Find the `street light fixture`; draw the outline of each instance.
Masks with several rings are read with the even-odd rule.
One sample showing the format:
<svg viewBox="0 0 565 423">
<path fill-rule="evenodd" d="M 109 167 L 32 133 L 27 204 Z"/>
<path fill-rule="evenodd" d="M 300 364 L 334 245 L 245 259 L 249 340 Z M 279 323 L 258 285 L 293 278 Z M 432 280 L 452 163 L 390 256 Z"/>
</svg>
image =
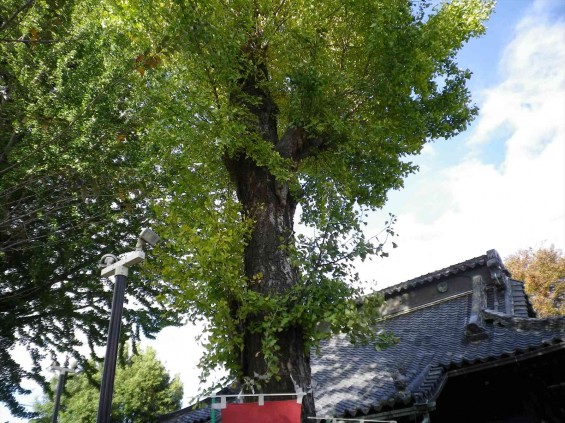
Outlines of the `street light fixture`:
<svg viewBox="0 0 565 423">
<path fill-rule="evenodd" d="M 54 360 L 47 370 L 54 372 L 58 372 L 58 377 L 57 390 L 55 400 L 53 413 L 52 418 L 52 423 L 57 423 L 58 413 L 60 405 L 60 401 L 61 397 L 64 387 L 67 373 L 74 374 L 76 370 L 77 363 L 73 361 L 71 364 L 70 368 L 60 366 L 58 362 Z"/>
<path fill-rule="evenodd" d="M 154 231 L 149 228 L 144 228 L 146 229 L 143 229 L 138 238 L 138 242 L 136 246 L 136 250 L 141 251 L 142 247 L 147 243 L 151 245 L 151 246 L 155 246 L 158 241 L 159 241 L 160 237 Z"/>
<path fill-rule="evenodd" d="M 101 387 L 97 419 L 97 423 L 108 423 L 110 419 L 113 390 L 122 313 L 126 284 L 129 268 L 145 259 L 145 254 L 142 247 L 148 244 L 153 246 L 158 242 L 159 237 L 155 232 L 148 228 L 142 230 L 138 238 L 135 251 L 129 252 L 121 255 L 117 257 L 111 254 L 107 254 L 102 257 L 100 263 L 102 277 L 107 277 L 114 276 L 115 280 L 107 344 Z"/>
</svg>

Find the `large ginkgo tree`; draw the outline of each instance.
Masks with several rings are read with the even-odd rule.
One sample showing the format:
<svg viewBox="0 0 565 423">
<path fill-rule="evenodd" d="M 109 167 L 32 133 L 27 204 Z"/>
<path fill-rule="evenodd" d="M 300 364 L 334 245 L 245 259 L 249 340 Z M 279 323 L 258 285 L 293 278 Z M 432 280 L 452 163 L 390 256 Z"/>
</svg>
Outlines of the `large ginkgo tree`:
<svg viewBox="0 0 565 423">
<path fill-rule="evenodd" d="M 382 253 L 382 239 L 365 239 L 361 230 L 364 210 L 383 207 L 388 190 L 401 188 L 405 177 L 416 170 L 408 157 L 419 153 L 427 142 L 452 137 L 463 131 L 477 112 L 465 87 L 471 71 L 459 68 L 454 57 L 467 40 L 482 33 L 493 4 L 479 0 L 446 2 L 433 9 L 420 2 L 396 0 L 307 1 L 215 1 L 174 2 L 124 1 L 108 10 L 107 23 L 121 26 L 139 50 L 135 65 L 147 100 L 136 108 L 147 123 L 142 139 L 155 145 L 160 165 L 155 169 L 170 176 L 167 194 L 155 206 L 166 226 L 162 233 L 171 242 L 161 251 L 163 276 L 178 287 L 178 294 L 160 298 L 209 322 L 205 368 L 222 363 L 250 390 L 266 392 L 293 392 L 296 385 L 305 390 L 310 386 L 310 350 L 323 338 L 339 332 L 349 333 L 353 341 L 387 343 L 386 335 L 375 333 L 376 305 L 368 301 L 360 308 L 351 260 Z M 314 238 L 296 237 L 294 226 L 298 209 L 301 223 L 313 229 Z M 304 402 L 303 419 L 314 414 L 314 401 L 309 395 Z"/>
</svg>

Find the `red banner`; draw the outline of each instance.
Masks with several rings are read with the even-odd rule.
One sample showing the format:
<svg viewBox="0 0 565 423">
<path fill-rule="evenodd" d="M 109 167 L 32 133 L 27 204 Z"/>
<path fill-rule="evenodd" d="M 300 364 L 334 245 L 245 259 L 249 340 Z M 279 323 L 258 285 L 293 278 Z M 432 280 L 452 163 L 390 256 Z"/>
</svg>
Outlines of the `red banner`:
<svg viewBox="0 0 565 423">
<path fill-rule="evenodd" d="M 264 406 L 259 406 L 258 403 L 248 403 L 238 404 L 228 403 L 226 408 L 222 410 L 222 423 L 300 423 L 301 411 L 302 404 L 298 404 L 296 400 L 289 400 L 285 401 L 265 401 Z"/>
</svg>

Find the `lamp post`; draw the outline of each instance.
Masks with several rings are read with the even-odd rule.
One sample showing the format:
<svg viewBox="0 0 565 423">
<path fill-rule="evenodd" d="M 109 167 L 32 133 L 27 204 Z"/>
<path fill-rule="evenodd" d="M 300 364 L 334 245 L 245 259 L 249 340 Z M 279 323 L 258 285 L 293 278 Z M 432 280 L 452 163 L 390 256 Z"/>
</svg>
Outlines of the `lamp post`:
<svg viewBox="0 0 565 423">
<path fill-rule="evenodd" d="M 159 237 L 155 232 L 147 228 L 142 230 L 137 242 L 135 251 L 129 252 L 122 255 L 119 258 L 111 254 L 104 255 L 101 260 L 100 267 L 102 267 L 101 276 L 106 277 L 114 276 L 115 280 L 107 344 L 101 386 L 97 418 L 97 423 L 109 423 L 110 419 L 112 399 L 120 331 L 124 297 L 129 267 L 141 262 L 145 259 L 145 254 L 142 247 L 146 244 L 154 245 L 158 242 Z"/>
<path fill-rule="evenodd" d="M 58 413 L 60 405 L 60 401 L 61 397 L 64 387 L 66 379 L 66 374 L 69 373 L 74 374 L 76 368 L 76 364 L 74 361 L 69 368 L 63 367 L 59 365 L 58 361 L 53 361 L 48 370 L 54 372 L 58 372 L 58 377 L 57 390 L 55 400 L 53 413 L 52 418 L 52 423 L 57 423 Z"/>
</svg>

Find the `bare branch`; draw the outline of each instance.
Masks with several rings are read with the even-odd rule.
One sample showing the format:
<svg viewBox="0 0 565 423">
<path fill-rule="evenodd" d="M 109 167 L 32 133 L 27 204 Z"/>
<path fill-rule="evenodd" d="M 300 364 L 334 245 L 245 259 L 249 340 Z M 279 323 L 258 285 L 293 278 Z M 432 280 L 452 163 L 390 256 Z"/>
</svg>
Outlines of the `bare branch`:
<svg viewBox="0 0 565 423">
<path fill-rule="evenodd" d="M 40 44 L 48 44 L 66 41 L 67 40 L 42 40 L 22 39 L 8 39 L 0 38 L 0 42 L 11 43 L 19 43 Z"/>
</svg>

